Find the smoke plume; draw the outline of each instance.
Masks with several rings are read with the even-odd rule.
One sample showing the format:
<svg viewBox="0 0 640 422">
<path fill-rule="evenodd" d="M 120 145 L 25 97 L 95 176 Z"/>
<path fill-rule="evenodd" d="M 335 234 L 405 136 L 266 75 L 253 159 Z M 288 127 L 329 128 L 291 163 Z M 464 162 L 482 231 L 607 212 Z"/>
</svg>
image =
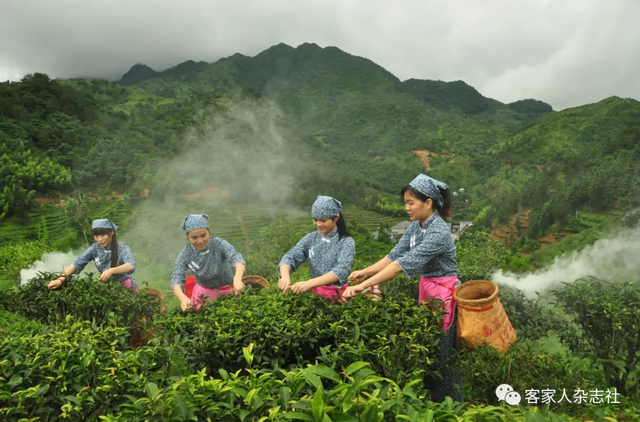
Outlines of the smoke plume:
<svg viewBox="0 0 640 422">
<path fill-rule="evenodd" d="M 58 252 L 45 253 L 40 260 L 35 261 L 29 268 L 20 270 L 21 284 L 25 284 L 30 280 L 38 276 L 38 272 L 43 272 L 60 273 L 70 265 L 71 265 L 78 255 L 84 251 L 84 248 L 64 253 Z M 99 272 L 92 261 L 83 270 L 80 274 L 86 274 L 92 272 L 96 275 L 100 273 Z"/>
<path fill-rule="evenodd" d="M 146 180 L 136 181 L 140 191 L 147 187 L 149 198 L 138 203 L 124 233 L 120 230 L 117 237 L 131 247 L 136 263 L 135 279 L 139 282 L 149 281 L 150 285 L 168 291 L 170 273 L 180 249 L 188 243 L 184 231 L 179 228 L 186 214 L 207 213 L 212 236 L 222 237 L 240 250 L 249 243 L 248 225 L 255 228 L 275 217 L 301 213 L 290 205 L 295 175 L 305 168 L 300 158 L 303 146 L 296 138 L 284 115 L 274 103 L 266 100 L 245 99 L 236 102 L 223 111 L 211 109 L 201 110 L 196 117 L 193 126 L 187 129 L 182 138 L 181 152 L 164 160 L 148 161 Z M 29 269 L 22 270 L 21 276 L 23 284 L 36 275 L 38 271 L 58 272 L 69 266 L 85 248 L 65 253 L 57 252 L 46 254 Z M 91 262 L 83 272 L 98 271 Z M 113 221 L 118 225 L 125 226 L 122 221 Z"/>
<path fill-rule="evenodd" d="M 526 274 L 515 274 L 499 270 L 493 274 L 492 279 L 495 283 L 516 288 L 522 291 L 530 298 L 535 298 L 536 292 L 542 295 L 552 289 L 562 288 L 562 283 L 571 283 L 582 277 L 590 276 L 613 282 L 640 281 L 640 226 L 634 229 L 622 228 L 606 237 L 597 241 L 592 245 L 568 255 L 557 257 L 552 264 L 535 272 Z"/>
<path fill-rule="evenodd" d="M 159 170 L 150 184 L 149 191 L 150 199 L 136 207 L 135 216 L 127 225 L 127 231 L 122 238 L 132 249 L 138 264 L 135 276 L 137 280 L 150 280 L 159 287 L 168 288 L 170 273 L 178 253 L 188 243 L 184 231 L 179 228 L 186 214 L 208 213 L 211 235 L 224 238 L 239 250 L 246 249 L 253 231 L 285 211 L 297 211 L 291 205 L 295 175 L 299 171 L 301 146 L 281 110 L 273 103 L 266 100 L 244 100 L 232 105 L 224 112 L 202 111 L 196 119 L 196 123 L 186 132 L 181 154 L 156 164 Z"/>
</svg>

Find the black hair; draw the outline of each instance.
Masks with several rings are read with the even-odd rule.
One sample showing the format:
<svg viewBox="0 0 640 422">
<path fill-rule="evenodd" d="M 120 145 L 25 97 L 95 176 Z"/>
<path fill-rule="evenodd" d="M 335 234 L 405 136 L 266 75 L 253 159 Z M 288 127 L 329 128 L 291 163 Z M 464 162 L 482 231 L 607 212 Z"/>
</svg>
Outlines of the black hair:
<svg viewBox="0 0 640 422">
<path fill-rule="evenodd" d="M 111 255 L 111 268 L 115 268 L 117 266 L 118 252 L 118 246 L 117 235 L 115 231 L 111 229 L 101 228 L 97 228 L 92 230 L 94 235 L 103 235 L 113 233 L 111 241 L 111 247 L 110 245 Z"/>
<path fill-rule="evenodd" d="M 340 240 L 344 237 L 350 237 L 351 235 L 348 230 L 343 214 L 340 211 L 338 220 L 336 221 L 336 225 L 338 229 L 339 237 Z"/>
<path fill-rule="evenodd" d="M 401 193 L 401 201 L 405 202 L 404 201 L 404 194 L 408 191 L 422 202 L 426 202 L 428 199 L 432 199 L 432 203 L 434 208 L 438 213 L 441 216 L 445 219 L 451 218 L 453 210 L 452 209 L 452 193 L 448 187 L 444 189 L 438 188 L 443 198 L 443 203 L 442 207 L 439 207 L 436 201 L 432 198 L 430 198 L 410 185 L 407 185 L 402 188 Z"/>
</svg>

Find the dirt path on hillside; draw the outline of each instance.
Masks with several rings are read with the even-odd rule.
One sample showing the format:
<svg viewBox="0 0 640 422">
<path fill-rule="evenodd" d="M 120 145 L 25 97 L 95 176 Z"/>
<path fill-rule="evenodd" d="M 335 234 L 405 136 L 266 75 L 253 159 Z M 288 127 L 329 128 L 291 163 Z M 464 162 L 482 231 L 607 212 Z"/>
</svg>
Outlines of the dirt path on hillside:
<svg viewBox="0 0 640 422">
<path fill-rule="evenodd" d="M 214 186 L 210 186 L 202 190 L 189 194 L 182 195 L 182 197 L 189 198 L 214 197 L 228 197 L 230 194 L 228 190 Z"/>
<path fill-rule="evenodd" d="M 428 170 L 432 170 L 430 163 L 431 157 L 439 155 L 428 150 L 414 150 L 416 151 L 411 151 L 419 157 L 421 161 L 424 165 L 427 171 Z"/>
</svg>

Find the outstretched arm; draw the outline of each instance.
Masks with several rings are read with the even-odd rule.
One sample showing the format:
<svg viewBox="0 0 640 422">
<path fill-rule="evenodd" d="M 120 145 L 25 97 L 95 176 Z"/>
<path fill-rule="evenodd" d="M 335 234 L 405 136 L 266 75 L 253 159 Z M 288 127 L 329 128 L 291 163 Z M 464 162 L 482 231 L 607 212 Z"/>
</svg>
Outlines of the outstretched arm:
<svg viewBox="0 0 640 422">
<path fill-rule="evenodd" d="M 320 286 L 332 284 L 338 281 L 338 277 L 332 272 L 329 272 L 321 276 L 304 281 L 298 282 L 290 286 L 290 290 L 297 294 L 306 292 Z"/>
<path fill-rule="evenodd" d="M 291 286 L 290 276 L 296 269 L 300 265 L 307 259 L 309 234 L 301 239 L 298 243 L 283 256 L 278 266 L 278 270 L 280 277 L 278 284 L 279 288 L 285 293 Z"/>
<path fill-rule="evenodd" d="M 239 294 L 240 291 L 246 287 L 242 281 L 243 275 L 245 271 L 246 267 L 244 263 L 237 263 L 235 268 L 235 272 L 233 284 L 234 293 Z"/>
<path fill-rule="evenodd" d="M 48 285 L 48 289 L 54 289 L 60 287 L 66 278 L 67 278 L 76 272 L 76 267 L 73 265 L 71 265 L 65 269 L 60 277 L 50 281 Z"/>
<path fill-rule="evenodd" d="M 343 294 L 344 297 L 351 297 L 359 294 L 367 288 L 392 279 L 403 272 L 401 267 L 395 262 L 391 262 L 370 278 L 361 283 L 347 288 Z"/>
<path fill-rule="evenodd" d="M 191 306 L 191 300 L 184 292 L 186 277 L 186 273 L 188 268 L 184 250 L 184 248 L 178 256 L 174 264 L 174 269 L 171 278 L 171 289 L 174 294 L 180 301 L 181 310 L 184 312 Z"/>
</svg>

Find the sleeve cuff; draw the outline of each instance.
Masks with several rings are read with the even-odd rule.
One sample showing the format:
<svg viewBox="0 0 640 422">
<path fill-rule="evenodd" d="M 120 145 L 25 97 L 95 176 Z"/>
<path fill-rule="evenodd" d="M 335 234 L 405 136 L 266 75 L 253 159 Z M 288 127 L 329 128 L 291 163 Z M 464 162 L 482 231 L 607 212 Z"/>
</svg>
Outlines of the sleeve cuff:
<svg viewBox="0 0 640 422">
<path fill-rule="evenodd" d="M 330 272 L 335 275 L 338 279 L 339 284 L 343 284 L 347 282 L 349 274 L 345 274 L 345 273 L 341 271 L 331 270 Z"/>
<path fill-rule="evenodd" d="M 405 275 L 409 280 L 413 279 L 417 274 L 412 274 L 411 275 L 410 270 L 404 268 L 406 267 L 402 265 L 401 259 L 397 259 L 399 260 L 394 261 L 401 269 Z"/>
</svg>

